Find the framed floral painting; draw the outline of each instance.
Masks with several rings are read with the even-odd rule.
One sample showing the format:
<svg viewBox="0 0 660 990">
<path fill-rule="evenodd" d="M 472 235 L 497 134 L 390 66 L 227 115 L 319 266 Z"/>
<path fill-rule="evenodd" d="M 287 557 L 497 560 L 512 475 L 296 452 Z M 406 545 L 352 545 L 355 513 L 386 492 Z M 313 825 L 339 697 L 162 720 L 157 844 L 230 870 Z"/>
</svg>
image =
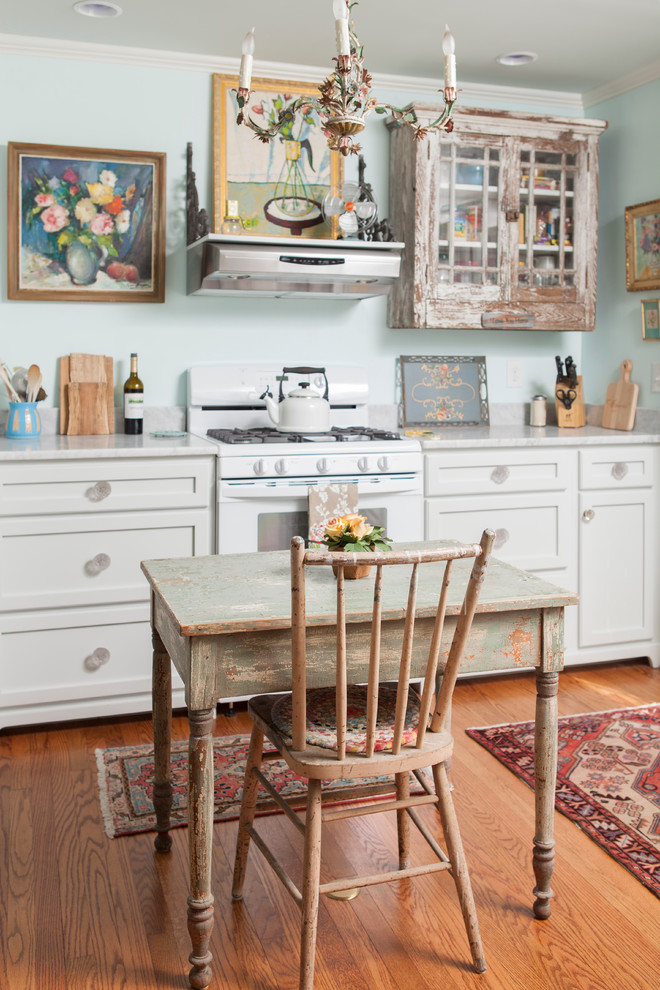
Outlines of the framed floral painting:
<svg viewBox="0 0 660 990">
<path fill-rule="evenodd" d="M 164 302 L 165 288 L 165 154 L 13 143 L 8 144 L 8 298 L 25 300 Z"/>
<path fill-rule="evenodd" d="M 487 385 L 486 360 L 484 356 L 438 356 L 408 355 L 399 357 L 399 367 L 401 390 L 401 417 L 403 426 L 422 428 L 421 432 L 433 432 L 433 428 L 451 426 L 489 426 L 489 409 Z"/>
<path fill-rule="evenodd" d="M 275 237 L 302 236 L 312 238 L 333 238 L 332 223 L 324 220 L 322 206 L 325 195 L 342 184 L 343 165 L 337 152 L 331 152 L 318 115 L 311 109 L 292 118 L 272 140 L 263 143 L 247 125 L 237 123 L 236 91 L 238 84 L 238 76 L 213 74 L 213 231 L 221 234 L 227 201 L 236 203 L 242 229 L 240 233 Z M 263 127 L 268 127 L 277 121 L 284 110 L 300 96 L 318 96 L 318 87 L 312 84 L 256 77 L 251 83 L 250 103 L 244 111 Z"/>
<path fill-rule="evenodd" d="M 626 286 L 628 291 L 652 290 L 660 289 L 660 200 L 627 207 L 625 211 L 626 269 Z"/>
</svg>

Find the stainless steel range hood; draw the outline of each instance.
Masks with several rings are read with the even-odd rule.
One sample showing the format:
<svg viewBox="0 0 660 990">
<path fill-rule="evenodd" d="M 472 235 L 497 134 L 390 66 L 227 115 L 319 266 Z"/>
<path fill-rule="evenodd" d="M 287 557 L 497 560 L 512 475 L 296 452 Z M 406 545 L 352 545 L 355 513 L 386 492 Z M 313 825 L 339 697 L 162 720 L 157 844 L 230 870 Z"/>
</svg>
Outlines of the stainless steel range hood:
<svg viewBox="0 0 660 990">
<path fill-rule="evenodd" d="M 303 296 L 310 298 L 358 299 L 386 294 L 399 274 L 403 244 L 398 242 L 367 242 L 356 240 L 325 240 L 218 235 L 210 234 L 189 246 L 187 261 L 187 293 L 198 295 L 243 296 Z"/>
</svg>

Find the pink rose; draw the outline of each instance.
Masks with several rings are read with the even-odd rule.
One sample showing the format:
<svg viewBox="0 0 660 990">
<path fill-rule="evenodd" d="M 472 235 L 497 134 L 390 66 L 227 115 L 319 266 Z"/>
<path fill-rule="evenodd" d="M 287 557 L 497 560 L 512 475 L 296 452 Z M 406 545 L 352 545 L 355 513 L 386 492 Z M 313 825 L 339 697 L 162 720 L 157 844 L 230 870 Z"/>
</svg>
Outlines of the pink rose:
<svg viewBox="0 0 660 990">
<path fill-rule="evenodd" d="M 46 232 L 56 232 L 67 226 L 69 219 L 69 212 L 62 206 L 57 204 L 53 204 L 46 209 L 39 215 Z"/>
<path fill-rule="evenodd" d="M 64 172 L 62 177 L 64 181 L 71 183 L 78 183 L 78 175 L 73 169 L 69 167 Z"/>
<path fill-rule="evenodd" d="M 54 203 L 54 197 L 50 194 L 40 193 L 35 196 L 35 201 L 38 206 L 45 207 L 49 206 Z"/>
<path fill-rule="evenodd" d="M 114 227 L 114 222 L 112 217 L 106 212 L 98 212 L 93 218 L 90 223 L 90 228 L 93 233 L 97 235 L 107 235 L 112 234 Z"/>
</svg>

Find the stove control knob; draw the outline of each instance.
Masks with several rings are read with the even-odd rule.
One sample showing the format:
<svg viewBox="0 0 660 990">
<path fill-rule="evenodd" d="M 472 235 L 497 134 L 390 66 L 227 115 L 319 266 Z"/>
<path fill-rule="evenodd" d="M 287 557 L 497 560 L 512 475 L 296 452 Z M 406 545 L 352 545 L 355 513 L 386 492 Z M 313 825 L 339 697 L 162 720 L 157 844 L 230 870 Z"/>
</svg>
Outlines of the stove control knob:
<svg viewBox="0 0 660 990">
<path fill-rule="evenodd" d="M 388 472 L 388 460 L 387 456 L 383 456 L 377 459 L 377 465 L 380 471 L 384 473 Z"/>
<path fill-rule="evenodd" d="M 358 459 L 357 465 L 359 470 L 364 473 L 369 470 L 369 465 L 367 457 L 362 457 Z"/>
<path fill-rule="evenodd" d="M 323 458 L 317 462 L 317 469 L 320 474 L 327 474 L 329 469 L 327 459 Z"/>
<path fill-rule="evenodd" d="M 253 463 L 253 470 L 256 476 L 261 476 L 265 475 L 266 471 L 266 467 L 265 463 L 263 459 L 259 459 Z"/>
<path fill-rule="evenodd" d="M 288 470 L 288 466 L 287 462 L 285 458 L 281 458 L 281 459 L 275 462 L 275 470 L 277 474 L 281 475 L 285 475 Z"/>
</svg>

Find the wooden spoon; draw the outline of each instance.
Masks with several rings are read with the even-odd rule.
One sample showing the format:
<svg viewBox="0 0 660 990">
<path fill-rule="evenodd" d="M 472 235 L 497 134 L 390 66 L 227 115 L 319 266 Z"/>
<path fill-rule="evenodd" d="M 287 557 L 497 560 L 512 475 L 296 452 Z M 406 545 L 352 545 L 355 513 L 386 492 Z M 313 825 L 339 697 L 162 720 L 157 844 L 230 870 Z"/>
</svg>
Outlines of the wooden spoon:
<svg viewBox="0 0 660 990">
<path fill-rule="evenodd" d="M 27 377 L 27 388 L 26 397 L 28 402 L 32 402 L 36 401 L 42 382 L 42 374 L 38 366 L 33 364 L 29 367 Z"/>
</svg>

